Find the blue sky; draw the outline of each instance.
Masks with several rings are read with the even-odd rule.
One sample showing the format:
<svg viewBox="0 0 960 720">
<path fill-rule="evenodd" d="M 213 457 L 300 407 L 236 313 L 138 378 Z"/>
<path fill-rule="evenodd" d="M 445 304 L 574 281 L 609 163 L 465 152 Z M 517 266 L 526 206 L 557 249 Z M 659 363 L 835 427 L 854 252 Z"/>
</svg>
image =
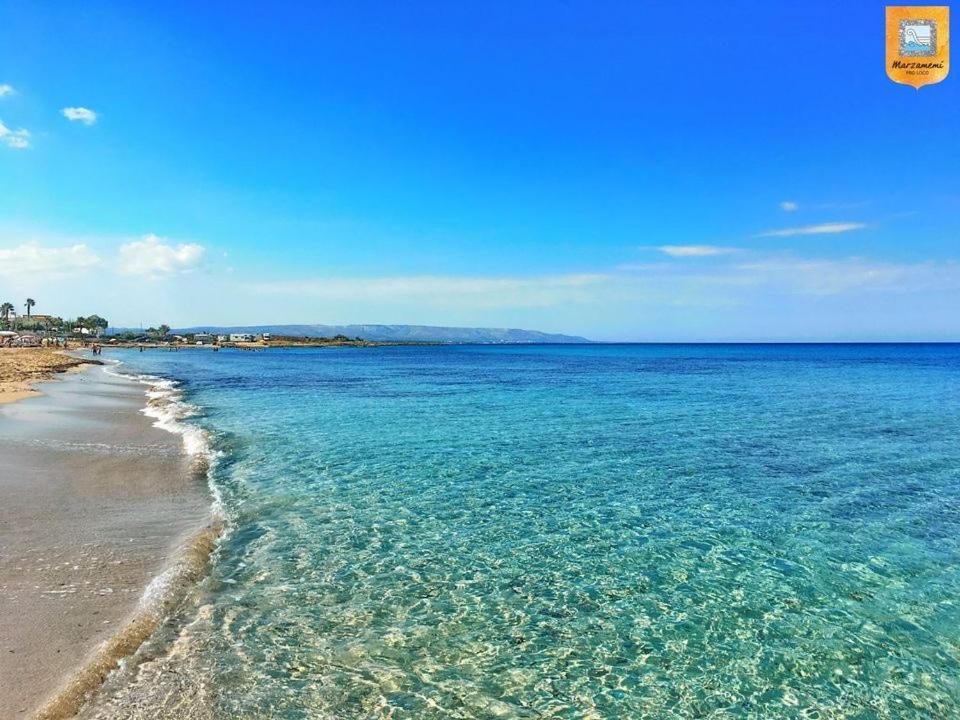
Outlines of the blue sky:
<svg viewBox="0 0 960 720">
<path fill-rule="evenodd" d="M 957 75 L 919 90 L 889 82 L 884 71 L 884 4 L 873 2 L 616 3 L 592 2 L 278 3 L 41 3 L 0 1 L 0 295 L 20 306 L 27 295 L 38 299 L 37 312 L 105 314 L 115 325 L 273 322 L 412 323 L 524 327 L 620 340 L 960 339 L 960 93 Z"/>
</svg>

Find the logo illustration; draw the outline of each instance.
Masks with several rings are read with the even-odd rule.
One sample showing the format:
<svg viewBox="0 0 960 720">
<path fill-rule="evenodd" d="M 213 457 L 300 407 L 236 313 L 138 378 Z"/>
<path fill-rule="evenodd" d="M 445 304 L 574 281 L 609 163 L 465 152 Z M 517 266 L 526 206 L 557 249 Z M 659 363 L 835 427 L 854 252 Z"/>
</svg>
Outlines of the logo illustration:
<svg viewBox="0 0 960 720">
<path fill-rule="evenodd" d="M 934 56 L 936 52 L 936 34 L 937 26 L 935 20 L 900 20 L 900 56 Z"/>
<path fill-rule="evenodd" d="M 887 74 L 891 80 L 917 88 L 942 81 L 949 73 L 949 8 L 945 6 L 887 6 L 886 11 L 886 52 Z"/>
</svg>

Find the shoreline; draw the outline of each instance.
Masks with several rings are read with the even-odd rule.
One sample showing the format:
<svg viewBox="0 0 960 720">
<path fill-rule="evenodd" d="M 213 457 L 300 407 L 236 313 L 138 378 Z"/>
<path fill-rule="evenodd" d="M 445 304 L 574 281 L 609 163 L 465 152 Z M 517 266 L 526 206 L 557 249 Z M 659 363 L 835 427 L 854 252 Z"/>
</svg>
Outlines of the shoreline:
<svg viewBox="0 0 960 720">
<path fill-rule="evenodd" d="M 188 449 L 185 431 L 203 432 L 179 422 L 186 412 L 173 383 L 164 383 L 160 393 L 137 377 L 122 377 L 102 371 L 69 373 L 30 391 L 25 401 L 0 405 L 0 545 L 6 550 L 0 557 L 0 718 L 72 718 L 123 659 L 134 653 L 204 574 L 224 527 L 213 508 L 207 476 L 210 458 L 195 445 Z M 90 367 L 91 361 L 62 355 L 64 369 Z"/>
<path fill-rule="evenodd" d="M 81 665 L 52 697 L 45 700 L 30 716 L 31 720 L 67 720 L 76 716 L 102 687 L 112 673 L 119 668 L 120 661 L 132 658 L 184 598 L 188 590 L 206 575 L 211 557 L 223 532 L 223 522 L 213 521 L 184 542 L 174 554 L 173 562 L 147 586 L 136 608 L 127 618 L 122 628 L 92 651 Z M 156 598 L 151 598 L 154 586 L 162 588 Z"/>
</svg>

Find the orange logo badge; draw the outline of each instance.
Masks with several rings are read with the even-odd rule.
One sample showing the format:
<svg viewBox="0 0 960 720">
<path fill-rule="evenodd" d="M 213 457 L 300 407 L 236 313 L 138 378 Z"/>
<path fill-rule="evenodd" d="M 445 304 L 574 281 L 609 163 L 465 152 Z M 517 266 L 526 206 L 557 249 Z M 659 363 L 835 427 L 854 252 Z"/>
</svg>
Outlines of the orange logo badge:
<svg viewBox="0 0 960 720">
<path fill-rule="evenodd" d="M 917 88 L 942 81 L 949 73 L 949 6 L 887 6 L 886 11 L 886 71 L 891 80 Z"/>
</svg>

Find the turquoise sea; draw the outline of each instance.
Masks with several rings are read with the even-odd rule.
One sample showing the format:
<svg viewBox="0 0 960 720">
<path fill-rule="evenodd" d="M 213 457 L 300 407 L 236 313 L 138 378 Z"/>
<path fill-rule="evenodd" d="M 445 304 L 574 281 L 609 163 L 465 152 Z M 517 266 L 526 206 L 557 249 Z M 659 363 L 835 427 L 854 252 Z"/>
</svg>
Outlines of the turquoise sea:
<svg viewBox="0 0 960 720">
<path fill-rule="evenodd" d="M 193 588 L 180 610 L 107 687 L 85 715 L 106 718 L 934 718 L 960 717 L 960 345 L 601 345 L 597 346 L 444 346 L 244 351 L 114 352 L 120 371 L 174 380 L 153 383 L 159 418 L 213 455 L 209 478 L 228 528 L 207 578 Z"/>
</svg>

